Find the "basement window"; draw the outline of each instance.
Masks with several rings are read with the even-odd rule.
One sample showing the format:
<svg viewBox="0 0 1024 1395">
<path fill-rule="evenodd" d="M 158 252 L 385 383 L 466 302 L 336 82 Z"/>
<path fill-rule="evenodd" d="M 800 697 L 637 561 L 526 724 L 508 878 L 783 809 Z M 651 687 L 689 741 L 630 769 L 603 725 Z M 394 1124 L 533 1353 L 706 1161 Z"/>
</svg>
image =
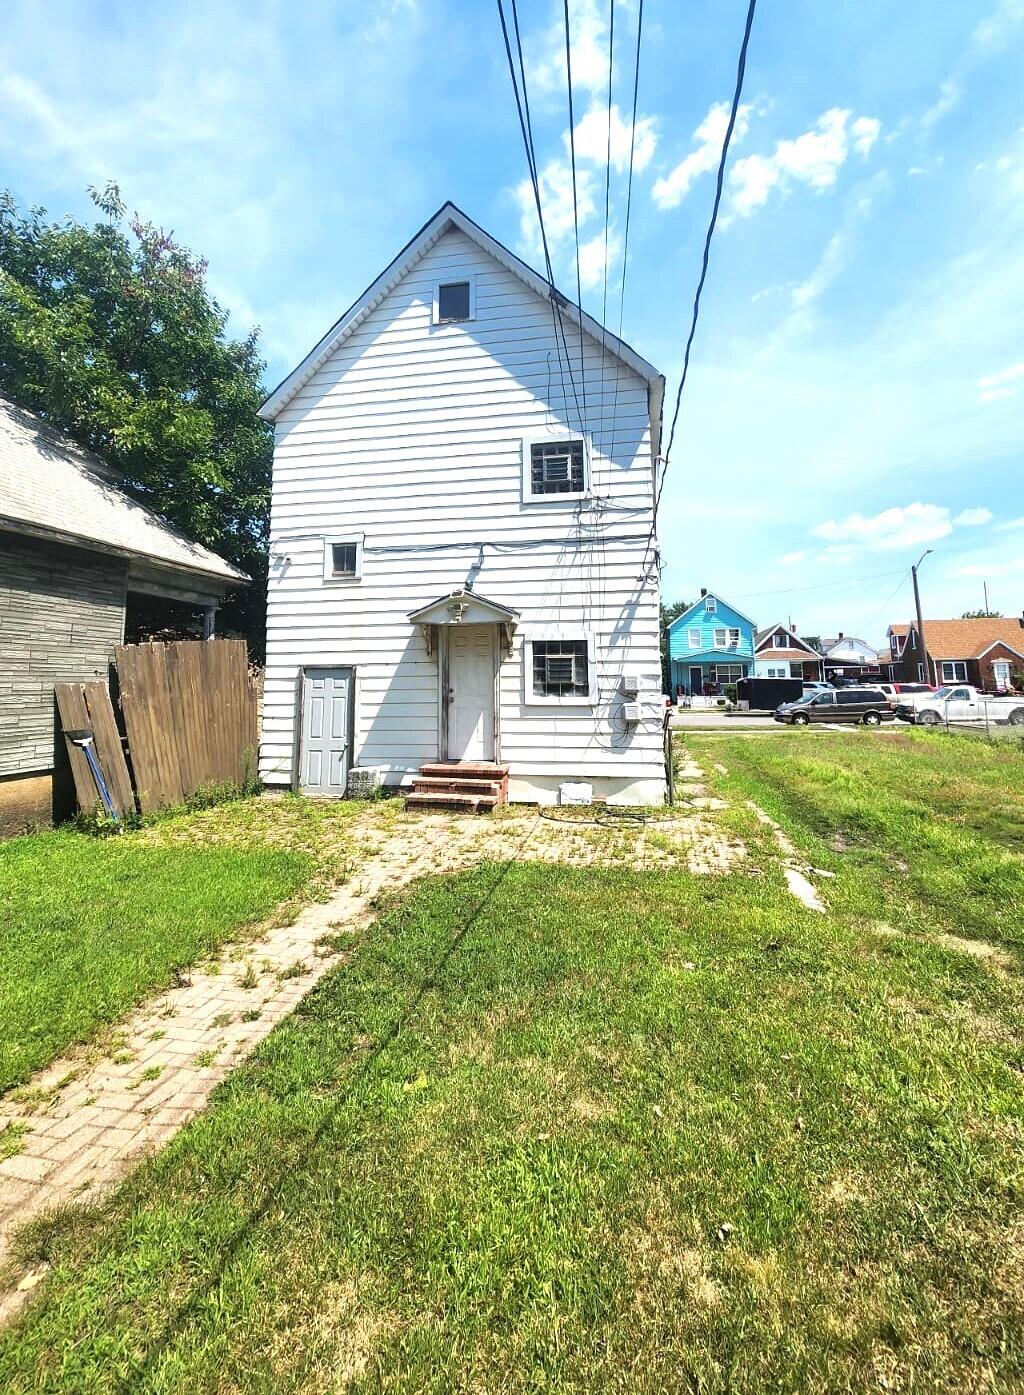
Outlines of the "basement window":
<svg viewBox="0 0 1024 1395">
<path fill-rule="evenodd" d="M 350 582 L 359 580 L 361 576 L 363 542 L 362 535 L 354 535 L 333 535 L 324 539 L 323 579 L 327 582 Z"/>
<path fill-rule="evenodd" d="M 435 284 L 433 306 L 433 323 L 438 324 L 449 324 L 475 319 L 475 286 L 472 277 Z"/>
<path fill-rule="evenodd" d="M 586 443 L 582 437 L 553 440 L 535 440 L 524 442 L 524 500 L 568 498 L 579 498 L 587 492 L 587 454 Z"/>
<path fill-rule="evenodd" d="M 585 639 L 573 640 L 539 640 L 532 643 L 533 692 L 536 697 L 589 697 L 590 685 L 588 643 Z"/>
</svg>

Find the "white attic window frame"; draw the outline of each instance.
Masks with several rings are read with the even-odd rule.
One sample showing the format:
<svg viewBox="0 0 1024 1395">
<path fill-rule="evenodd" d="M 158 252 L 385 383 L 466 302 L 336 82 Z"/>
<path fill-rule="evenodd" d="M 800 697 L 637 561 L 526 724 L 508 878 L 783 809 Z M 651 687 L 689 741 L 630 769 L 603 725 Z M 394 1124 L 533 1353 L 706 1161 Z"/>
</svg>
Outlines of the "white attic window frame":
<svg viewBox="0 0 1024 1395">
<path fill-rule="evenodd" d="M 431 320 L 433 326 L 442 328 L 447 325 L 465 323 L 476 319 L 476 276 L 472 274 L 462 274 L 456 273 L 436 280 L 433 285 L 432 298 L 432 313 Z M 468 284 L 469 292 L 469 312 L 467 317 L 440 319 L 440 288 L 460 284 Z"/>
<path fill-rule="evenodd" d="M 521 446 L 521 496 L 523 504 L 538 505 L 555 505 L 568 501 L 577 501 L 588 497 L 591 492 L 592 468 L 592 435 L 587 432 L 554 429 L 533 431 L 523 436 Z M 582 441 L 583 446 L 583 489 L 579 491 L 534 492 L 532 485 L 532 448 L 536 445 L 559 444 L 563 442 L 567 445 Z"/>
<path fill-rule="evenodd" d="M 363 551 L 364 534 L 351 532 L 326 535 L 323 541 L 323 583 L 331 585 L 349 585 L 360 582 L 362 575 Z M 353 573 L 336 574 L 334 568 L 334 557 L 333 550 L 335 546 L 355 546 L 355 568 Z"/>
</svg>

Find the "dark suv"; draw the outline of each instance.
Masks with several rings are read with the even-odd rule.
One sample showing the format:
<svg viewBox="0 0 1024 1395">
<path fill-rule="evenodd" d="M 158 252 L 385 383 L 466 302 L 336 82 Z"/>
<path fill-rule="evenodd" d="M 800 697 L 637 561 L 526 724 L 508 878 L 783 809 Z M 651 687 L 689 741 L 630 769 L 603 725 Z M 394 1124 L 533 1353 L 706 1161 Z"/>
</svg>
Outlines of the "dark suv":
<svg viewBox="0 0 1024 1395">
<path fill-rule="evenodd" d="M 779 705 L 774 714 L 775 720 L 796 725 L 805 725 L 813 721 L 836 722 L 862 722 L 868 726 L 895 719 L 894 704 L 879 689 L 848 687 L 832 691 L 808 695 L 796 702 Z"/>
</svg>

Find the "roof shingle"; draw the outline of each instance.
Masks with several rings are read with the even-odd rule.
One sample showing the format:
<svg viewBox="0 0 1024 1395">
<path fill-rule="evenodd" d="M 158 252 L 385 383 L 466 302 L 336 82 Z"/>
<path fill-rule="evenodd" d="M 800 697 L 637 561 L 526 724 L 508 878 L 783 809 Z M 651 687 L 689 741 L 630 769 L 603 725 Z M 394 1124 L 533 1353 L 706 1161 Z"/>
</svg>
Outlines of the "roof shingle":
<svg viewBox="0 0 1024 1395">
<path fill-rule="evenodd" d="M 209 549 L 187 538 L 143 505 L 132 499 L 115 484 L 116 474 L 108 464 L 32 414 L 0 396 L 0 528 L 5 526 L 56 535 L 72 543 L 106 549 L 216 578 L 228 583 L 248 581 L 247 575 Z"/>
</svg>

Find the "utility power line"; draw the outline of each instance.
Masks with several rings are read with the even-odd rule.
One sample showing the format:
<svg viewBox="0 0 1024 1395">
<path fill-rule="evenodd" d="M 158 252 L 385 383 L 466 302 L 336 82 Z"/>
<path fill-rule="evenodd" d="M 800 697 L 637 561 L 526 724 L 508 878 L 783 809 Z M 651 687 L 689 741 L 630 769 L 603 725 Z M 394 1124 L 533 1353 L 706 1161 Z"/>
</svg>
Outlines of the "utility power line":
<svg viewBox="0 0 1024 1395">
<path fill-rule="evenodd" d="M 628 257 L 628 248 L 630 228 L 631 201 L 635 152 L 635 138 L 638 104 L 638 95 L 644 0 L 639 0 L 634 69 L 631 127 L 622 256 L 622 270 L 620 282 L 620 298 L 617 335 L 621 341 L 624 321 L 624 305 Z M 616 431 L 619 388 L 619 374 L 616 370 L 613 399 L 611 437 L 608 455 L 613 456 L 617 442 Z M 610 153 L 610 132 L 611 120 L 609 107 L 609 157 Z M 607 277 L 607 246 L 605 272 Z"/>
<path fill-rule="evenodd" d="M 701 271 L 694 299 L 689 333 L 686 342 L 683 367 L 677 392 L 667 448 L 664 453 L 661 479 L 657 490 L 651 528 L 651 541 L 654 536 L 661 499 L 677 428 L 683 390 L 687 379 L 691 353 L 698 323 L 701 297 L 708 272 L 711 246 L 723 193 L 725 172 L 729 148 L 736 122 L 742 94 L 748 48 L 756 7 L 756 0 L 749 0 L 744 32 L 739 55 L 736 79 L 727 128 L 725 134 L 717 173 L 715 198 L 705 239 Z"/>
<path fill-rule="evenodd" d="M 584 339 L 578 211 L 574 108 L 572 84 L 571 51 L 568 0 L 563 0 L 569 128 L 576 264 L 577 296 L 577 306 L 579 314 L 581 391 L 583 399 L 584 420 L 587 412 L 584 357 Z"/>
<path fill-rule="evenodd" d="M 507 24 L 502 0 L 496 0 L 507 59 L 536 207 L 541 238 L 552 314 L 552 322 L 565 401 L 564 376 L 562 369 L 562 352 L 564 354 L 581 431 L 584 419 L 577 391 L 561 313 L 560 294 L 555 287 L 552 262 L 544 222 L 530 112 L 516 1 L 511 0 L 521 80 L 517 79 Z M 520 81 L 523 92 L 520 97 Z"/>
</svg>

